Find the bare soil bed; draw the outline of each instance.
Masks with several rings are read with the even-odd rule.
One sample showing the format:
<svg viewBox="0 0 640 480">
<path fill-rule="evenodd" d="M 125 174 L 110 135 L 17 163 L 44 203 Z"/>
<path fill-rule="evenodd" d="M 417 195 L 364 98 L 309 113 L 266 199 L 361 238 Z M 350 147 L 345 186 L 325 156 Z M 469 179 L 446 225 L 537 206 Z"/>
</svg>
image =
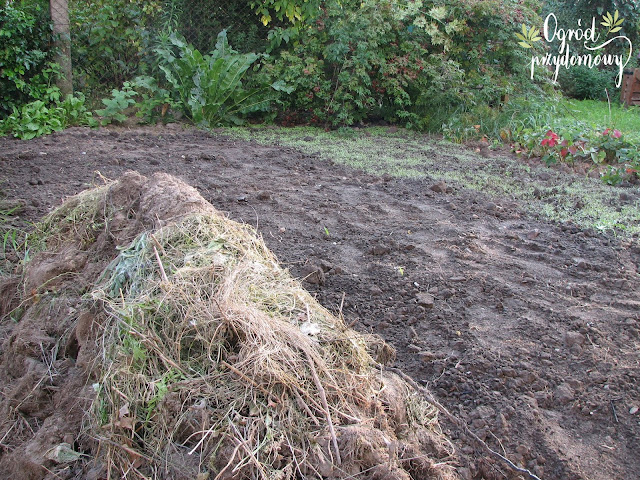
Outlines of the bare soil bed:
<svg viewBox="0 0 640 480">
<path fill-rule="evenodd" d="M 640 472 L 640 385 L 640 247 L 637 238 L 615 238 L 567 223 L 559 224 L 533 218 L 519 202 L 439 183 L 427 177 L 418 180 L 370 175 L 288 147 L 235 140 L 225 135 L 172 126 L 140 129 L 74 129 L 27 142 L 0 138 L 0 190 L 11 203 L 21 199 L 24 206 L 10 221 L 16 228 L 25 228 L 67 197 L 131 170 L 147 175 L 164 171 L 195 187 L 205 199 L 232 219 L 254 225 L 281 262 L 330 310 L 341 314 L 360 331 L 380 334 L 399 351 L 396 366 L 433 392 L 440 402 L 492 448 L 541 479 L 632 479 Z M 508 469 L 445 417 L 440 420 L 459 451 L 458 473 L 464 479 L 526 479 L 528 474 Z M 0 344 L 14 327 L 9 319 L 1 319 Z M 6 452 L 8 432 L 0 431 L 0 455 Z"/>
</svg>

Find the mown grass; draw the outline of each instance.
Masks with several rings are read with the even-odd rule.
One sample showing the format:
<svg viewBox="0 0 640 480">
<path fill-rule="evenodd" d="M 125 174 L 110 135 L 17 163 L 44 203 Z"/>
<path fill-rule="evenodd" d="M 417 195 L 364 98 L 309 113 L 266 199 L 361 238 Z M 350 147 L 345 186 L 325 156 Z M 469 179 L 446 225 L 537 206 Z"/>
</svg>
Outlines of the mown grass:
<svg viewBox="0 0 640 480">
<path fill-rule="evenodd" d="M 506 154 L 485 158 L 468 149 L 438 138 L 403 130 L 393 133 L 383 128 L 352 129 L 327 132 L 318 128 L 301 127 L 297 128 L 234 128 L 225 130 L 231 136 L 264 144 L 293 147 L 307 154 L 314 154 L 324 159 L 377 175 L 387 174 L 401 178 L 424 178 L 436 181 L 443 180 L 459 187 L 481 192 L 491 198 L 506 198 L 519 202 L 523 209 L 535 216 L 558 222 L 573 222 L 583 227 L 627 236 L 640 233 L 640 202 L 624 205 L 619 205 L 619 196 L 629 188 L 607 186 L 597 179 L 568 174 L 544 167 L 532 167 L 518 159 Z"/>
<path fill-rule="evenodd" d="M 560 109 L 559 113 L 566 112 L 562 118 L 569 120 L 577 118 L 595 127 L 609 127 L 618 129 L 628 136 L 632 136 L 640 142 L 640 107 L 635 106 L 631 107 L 623 107 L 616 101 L 609 106 L 608 102 L 589 100 L 568 100 L 563 102 L 564 108 Z"/>
</svg>

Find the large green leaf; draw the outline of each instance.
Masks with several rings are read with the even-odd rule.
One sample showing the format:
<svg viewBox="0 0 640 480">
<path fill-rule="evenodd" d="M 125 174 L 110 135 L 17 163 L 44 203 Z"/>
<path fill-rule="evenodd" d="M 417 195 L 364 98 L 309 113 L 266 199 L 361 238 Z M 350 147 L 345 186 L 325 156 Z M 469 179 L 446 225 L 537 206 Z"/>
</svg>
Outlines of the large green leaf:
<svg viewBox="0 0 640 480">
<path fill-rule="evenodd" d="M 183 105 L 185 112 L 195 124 L 209 127 L 223 123 L 236 122 L 237 118 L 234 114 L 241 111 L 251 111 L 265 101 L 254 97 L 259 96 L 260 90 L 246 91 L 242 84 L 242 80 L 247 71 L 260 56 L 252 53 L 239 54 L 229 46 L 226 35 L 226 31 L 222 31 L 218 36 L 215 50 L 208 55 L 203 55 L 175 33 L 170 36 L 170 47 L 156 49 L 160 62 L 159 66 L 173 90 L 172 94 Z M 278 88 L 285 88 L 278 84 Z"/>
</svg>

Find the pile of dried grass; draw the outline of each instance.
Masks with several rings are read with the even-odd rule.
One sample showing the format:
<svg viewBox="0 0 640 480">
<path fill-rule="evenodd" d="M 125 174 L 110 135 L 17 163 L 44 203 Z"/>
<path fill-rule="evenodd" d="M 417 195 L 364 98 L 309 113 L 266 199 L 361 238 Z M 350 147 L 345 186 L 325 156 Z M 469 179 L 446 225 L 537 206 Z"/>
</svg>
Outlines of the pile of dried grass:
<svg viewBox="0 0 640 480">
<path fill-rule="evenodd" d="M 83 299 L 84 313 L 79 315 L 70 344 L 78 343 L 87 372 L 92 372 L 94 399 L 81 434 L 90 447 L 90 458 L 77 456 L 96 477 L 116 478 L 281 479 L 307 478 L 342 479 L 397 479 L 454 478 L 452 449 L 438 429 L 437 412 L 400 378 L 380 368 L 394 353 L 380 339 L 355 332 L 321 306 L 280 265 L 251 228 L 223 218 L 189 186 L 164 174 L 149 180 L 133 175 L 80 199 L 87 222 L 73 222 L 73 237 L 89 249 L 108 244 L 104 237 L 87 231 L 99 224 L 108 238 L 116 230 L 138 234 L 102 272 Z M 95 223 L 96 212 L 104 212 L 104 222 Z M 64 250 L 63 235 L 54 242 Z"/>
</svg>

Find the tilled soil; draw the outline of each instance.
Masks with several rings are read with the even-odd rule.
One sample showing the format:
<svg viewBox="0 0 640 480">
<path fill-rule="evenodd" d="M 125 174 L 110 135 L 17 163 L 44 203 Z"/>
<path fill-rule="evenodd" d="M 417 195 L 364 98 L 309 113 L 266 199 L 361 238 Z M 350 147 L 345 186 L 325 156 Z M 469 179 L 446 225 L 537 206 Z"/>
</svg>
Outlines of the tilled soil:
<svg viewBox="0 0 640 480">
<path fill-rule="evenodd" d="M 74 129 L 27 142 L 0 138 L 0 187 L 8 200 L 23 199 L 26 206 L 14 221 L 17 227 L 36 220 L 69 196 L 132 169 L 146 175 L 160 170 L 177 176 L 198 189 L 205 199 L 234 219 L 254 225 L 283 265 L 302 278 L 321 303 L 361 330 L 378 333 L 398 350 L 397 366 L 434 392 L 435 396 L 489 446 L 529 472 L 515 472 L 496 459 L 457 426 L 441 418 L 460 454 L 459 474 L 464 478 L 615 479 L 638 478 L 640 434 L 640 314 L 639 283 L 640 248 L 637 241 L 604 236 L 571 224 L 552 224 L 531 218 L 518 203 L 424 180 L 371 176 L 289 148 L 233 140 L 222 133 L 206 133 L 174 126 L 139 129 Z M 3 319 L 3 336 L 10 328 Z"/>
</svg>

